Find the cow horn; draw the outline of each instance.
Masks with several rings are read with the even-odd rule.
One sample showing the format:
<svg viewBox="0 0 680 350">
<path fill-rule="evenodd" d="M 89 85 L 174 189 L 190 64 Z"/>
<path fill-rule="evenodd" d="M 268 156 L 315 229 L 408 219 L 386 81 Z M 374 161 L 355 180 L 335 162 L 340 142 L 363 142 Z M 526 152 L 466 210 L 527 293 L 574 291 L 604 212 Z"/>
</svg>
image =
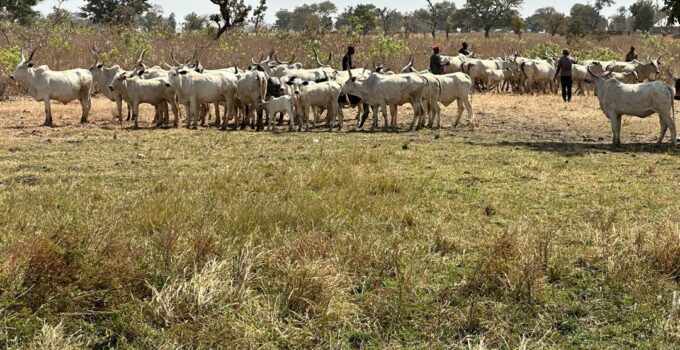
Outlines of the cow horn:
<svg viewBox="0 0 680 350">
<path fill-rule="evenodd" d="M 377 71 L 378 67 L 379 69 L 378 65 L 376 65 L 375 61 L 373 61 L 373 65 L 374 71 Z"/>
<path fill-rule="evenodd" d="M 332 58 L 332 53 L 333 52 L 329 51 L 329 55 L 328 59 L 326 63 L 327 66 L 330 65 Z"/>
<path fill-rule="evenodd" d="M 274 58 L 275 62 L 281 65 L 281 64 L 285 64 L 285 62 L 280 61 L 277 56 L 278 55 L 274 54 Z"/>
<path fill-rule="evenodd" d="M 182 64 L 175 58 L 174 51 L 174 47 L 171 51 L 171 59 L 178 65 L 176 66 L 181 66 Z"/>
<path fill-rule="evenodd" d="M 324 66 L 322 62 L 320 60 L 318 56 L 317 50 L 313 49 L 314 56 L 317 63 L 319 67 L 323 67 Z"/>
<path fill-rule="evenodd" d="M 22 62 L 25 61 L 25 56 L 23 48 L 20 49 L 21 57 Z"/>
<path fill-rule="evenodd" d="M 254 58 L 255 57 L 251 57 L 251 61 L 253 65 L 257 65 L 257 63 Z"/>
<path fill-rule="evenodd" d="M 164 59 L 165 58 L 161 58 L 161 63 L 166 66 L 166 67 L 170 69 L 173 68 L 173 67 L 168 64 Z"/>
<path fill-rule="evenodd" d="M 141 63 L 143 60 L 144 56 L 148 50 L 149 49 L 144 49 L 140 54 L 139 59 L 138 57 L 137 63 Z"/>
<path fill-rule="evenodd" d="M 30 54 L 28 60 L 29 62 L 33 60 L 34 55 L 38 48 L 37 47 L 33 49 Z"/>
<path fill-rule="evenodd" d="M 238 67 L 236 66 L 234 66 L 234 74 L 238 74 L 239 72 L 238 71 Z"/>
<path fill-rule="evenodd" d="M 602 78 L 602 77 L 597 75 L 593 73 L 590 67 L 591 66 L 587 66 L 587 70 L 590 75 L 597 78 Z"/>
</svg>

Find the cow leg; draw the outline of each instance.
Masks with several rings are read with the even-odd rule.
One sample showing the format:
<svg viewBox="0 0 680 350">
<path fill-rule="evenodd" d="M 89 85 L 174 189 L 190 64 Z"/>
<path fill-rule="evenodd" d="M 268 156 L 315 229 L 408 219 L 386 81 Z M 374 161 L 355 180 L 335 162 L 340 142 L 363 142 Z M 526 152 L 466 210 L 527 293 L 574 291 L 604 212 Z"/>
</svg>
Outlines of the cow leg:
<svg viewBox="0 0 680 350">
<path fill-rule="evenodd" d="M 411 104 L 413 111 L 413 119 L 410 128 L 411 131 L 418 130 L 420 129 L 422 120 L 421 121 L 420 115 L 418 112 L 414 103 L 411 103 Z"/>
<path fill-rule="evenodd" d="M 387 105 L 383 104 L 381 107 L 381 112 L 383 116 L 384 122 L 383 128 L 386 129 L 388 128 L 390 124 L 388 120 L 387 107 Z M 376 122 L 376 127 L 378 126 Z"/>
<path fill-rule="evenodd" d="M 177 128 L 179 123 L 179 108 L 176 100 L 174 100 L 170 102 L 170 105 L 174 116 L 173 127 L 173 128 Z"/>
<path fill-rule="evenodd" d="M 134 123 L 133 127 L 134 129 L 138 129 L 139 110 L 139 104 L 140 103 L 137 102 L 133 103 L 133 113 Z"/>
<path fill-rule="evenodd" d="M 473 109 L 468 97 L 466 95 L 463 99 L 463 103 L 467 112 L 468 116 L 468 117 L 473 128 L 477 126 L 477 122 L 475 116 L 473 112 Z M 458 116 L 457 122 L 456 120 L 456 125 L 458 125 L 458 121 L 459 121 L 462 114 Z"/>
<path fill-rule="evenodd" d="M 195 129 L 198 127 L 199 111 L 202 107 L 202 103 L 201 105 L 198 104 L 197 99 L 193 98 L 192 98 L 189 103 L 190 107 L 190 113 L 189 113 L 191 117 L 187 120 L 190 120 L 191 122 L 190 128 Z"/>
<path fill-rule="evenodd" d="M 661 145 L 668 129 L 668 126 L 664 117 L 660 115 L 659 119 L 660 125 L 660 134 L 659 138 L 657 142 L 657 146 Z"/>
<path fill-rule="evenodd" d="M 122 100 L 120 97 L 116 97 L 115 99 L 118 122 L 122 124 Z"/>
<path fill-rule="evenodd" d="M 86 88 L 81 94 L 80 102 L 82 109 L 82 114 L 81 118 L 80 123 L 83 124 L 87 123 L 89 114 L 91 107 L 91 101 L 89 92 L 89 88 Z"/>
<path fill-rule="evenodd" d="M 336 110 L 337 110 L 336 114 L 338 118 L 338 129 L 339 131 L 342 130 L 344 119 L 344 113 L 341 107 L 340 106 L 336 104 Z"/>
<path fill-rule="evenodd" d="M 389 106 L 390 110 L 391 120 L 390 126 L 396 128 L 397 124 L 398 116 L 398 107 L 395 105 L 391 105 Z"/>
<path fill-rule="evenodd" d="M 612 142 L 614 146 L 620 146 L 621 143 L 620 138 L 620 120 L 621 120 L 620 116 L 616 115 L 610 115 L 609 118 L 611 124 L 613 136 L 612 138 Z"/>
<path fill-rule="evenodd" d="M 214 104 L 215 108 L 215 126 L 218 127 L 221 125 L 220 105 L 220 103 L 219 102 L 215 102 Z M 226 106 L 225 104 L 225 108 L 226 110 Z"/>
<path fill-rule="evenodd" d="M 52 117 L 50 99 L 47 97 L 44 98 L 45 114 L 45 120 L 43 126 L 45 126 L 49 127 L 53 126 L 53 121 Z"/>
<path fill-rule="evenodd" d="M 256 119 L 256 131 L 262 131 L 263 129 L 263 111 L 261 108 L 257 107 L 255 107 Z"/>
</svg>

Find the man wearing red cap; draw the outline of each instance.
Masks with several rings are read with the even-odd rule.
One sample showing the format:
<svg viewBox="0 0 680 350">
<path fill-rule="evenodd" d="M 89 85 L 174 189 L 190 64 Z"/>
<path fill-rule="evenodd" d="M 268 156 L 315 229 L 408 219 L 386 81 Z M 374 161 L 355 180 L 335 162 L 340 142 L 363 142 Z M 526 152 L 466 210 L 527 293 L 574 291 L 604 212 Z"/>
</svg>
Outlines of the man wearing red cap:
<svg viewBox="0 0 680 350">
<path fill-rule="evenodd" d="M 433 47 L 432 46 L 433 54 L 430 58 L 430 71 L 432 74 L 439 75 L 444 74 L 444 67 L 450 64 L 449 62 L 443 62 L 440 53 L 440 47 L 441 46 L 437 45 Z"/>
</svg>

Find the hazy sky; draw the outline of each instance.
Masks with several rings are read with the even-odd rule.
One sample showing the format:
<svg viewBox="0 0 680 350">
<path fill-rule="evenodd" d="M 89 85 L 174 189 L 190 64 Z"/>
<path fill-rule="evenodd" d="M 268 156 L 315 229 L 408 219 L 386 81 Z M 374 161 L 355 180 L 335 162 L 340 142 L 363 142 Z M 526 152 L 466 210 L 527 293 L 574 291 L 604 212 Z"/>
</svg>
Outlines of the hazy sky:
<svg viewBox="0 0 680 350">
<path fill-rule="evenodd" d="M 187 13 L 194 12 L 201 14 L 216 13 L 217 6 L 213 4 L 208 0 L 151 0 L 151 2 L 162 6 L 165 10 L 166 15 L 173 12 L 177 15 L 177 18 L 181 20 Z M 418 9 L 426 6 L 426 0 L 369 0 L 361 1 L 339 0 L 333 0 L 340 11 L 350 5 L 360 3 L 372 3 L 379 7 L 384 7 L 395 8 L 404 11 Z M 527 16 L 533 13 L 536 9 L 541 7 L 552 6 L 562 12 L 567 13 L 573 4 L 578 2 L 587 3 L 587 1 L 563 0 L 556 3 L 551 1 L 539 0 L 525 0 L 521 11 L 523 15 Z M 322 0 L 268 0 L 269 10 L 267 16 L 267 21 L 272 23 L 275 19 L 274 15 L 280 8 L 293 8 L 298 5 L 320 2 Z M 629 7 L 635 0 L 616 0 L 616 4 L 602 12 L 607 16 L 613 14 L 618 7 L 623 6 Z M 72 10 L 78 10 L 83 4 L 85 0 L 67 0 L 63 7 Z M 42 4 L 37 6 L 40 11 L 47 12 L 59 1 L 56 0 L 44 0 Z M 454 1 L 459 7 L 465 4 L 465 0 L 456 0 Z M 258 0 L 247 0 L 250 4 L 255 4 Z"/>
</svg>

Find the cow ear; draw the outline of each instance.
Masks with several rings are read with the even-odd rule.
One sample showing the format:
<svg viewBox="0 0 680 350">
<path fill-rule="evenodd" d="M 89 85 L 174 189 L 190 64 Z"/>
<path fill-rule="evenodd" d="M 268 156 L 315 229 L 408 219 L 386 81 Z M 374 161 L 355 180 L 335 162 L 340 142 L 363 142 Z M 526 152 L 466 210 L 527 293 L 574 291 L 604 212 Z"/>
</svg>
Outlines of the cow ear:
<svg viewBox="0 0 680 350">
<path fill-rule="evenodd" d="M 142 70 L 138 72 L 137 75 L 141 77 L 144 73 L 146 71 Z"/>
<path fill-rule="evenodd" d="M 97 64 L 97 68 L 99 69 L 102 69 L 103 68 L 103 64 L 99 63 L 101 64 Z"/>
<path fill-rule="evenodd" d="M 351 80 L 352 82 L 356 82 L 357 80 L 357 78 L 356 77 L 352 77 Z"/>
<path fill-rule="evenodd" d="M 184 75 L 186 75 L 188 72 L 185 70 L 181 70 L 183 71 L 179 71 L 179 74 Z"/>
<path fill-rule="evenodd" d="M 34 63 L 32 62 L 30 62 L 26 65 L 30 68 L 34 67 Z"/>
<path fill-rule="evenodd" d="M 293 82 L 291 81 L 287 81 L 286 84 L 290 86 L 294 85 L 293 84 Z"/>
<path fill-rule="evenodd" d="M 301 84 L 304 86 L 305 86 L 309 85 L 309 82 L 307 81 L 305 81 Z"/>
</svg>

